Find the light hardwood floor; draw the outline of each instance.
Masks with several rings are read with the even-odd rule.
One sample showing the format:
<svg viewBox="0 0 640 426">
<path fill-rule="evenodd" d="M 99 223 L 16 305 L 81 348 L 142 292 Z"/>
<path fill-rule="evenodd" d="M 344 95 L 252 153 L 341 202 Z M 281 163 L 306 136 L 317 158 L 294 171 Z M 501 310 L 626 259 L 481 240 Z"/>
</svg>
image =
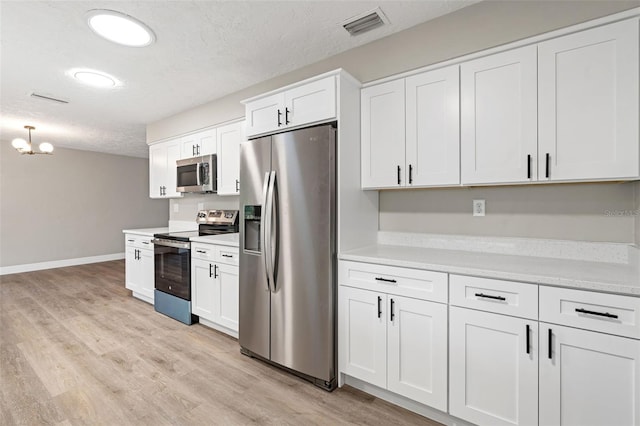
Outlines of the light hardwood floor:
<svg viewBox="0 0 640 426">
<path fill-rule="evenodd" d="M 155 312 L 152 306 L 132 298 L 124 286 L 124 261 L 109 262 L 4 276 L 0 277 L 0 425 L 213 425 L 260 424 L 271 425 L 358 424 L 381 425 L 438 425 L 432 421 L 346 386 L 330 394 L 287 373 L 240 354 L 237 340 L 200 325 L 187 326 Z"/>
</svg>

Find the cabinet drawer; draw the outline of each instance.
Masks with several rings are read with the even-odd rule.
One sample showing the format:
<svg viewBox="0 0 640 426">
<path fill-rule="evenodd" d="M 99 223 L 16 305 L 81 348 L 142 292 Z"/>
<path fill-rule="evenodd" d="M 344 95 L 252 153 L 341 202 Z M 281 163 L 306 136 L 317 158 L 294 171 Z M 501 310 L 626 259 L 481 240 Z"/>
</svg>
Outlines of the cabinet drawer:
<svg viewBox="0 0 640 426">
<path fill-rule="evenodd" d="M 339 284 L 364 289 L 443 303 L 447 303 L 447 274 L 445 273 L 364 263 L 347 261 L 340 261 L 339 266 Z"/>
<path fill-rule="evenodd" d="M 191 243 L 191 256 L 193 259 L 197 259 L 209 261 L 215 261 L 215 255 L 216 247 L 212 245 L 208 244 Z"/>
<path fill-rule="evenodd" d="M 544 286 L 540 286 L 540 320 L 547 322 L 640 339 L 640 298 L 586 291 Z"/>
<path fill-rule="evenodd" d="M 538 319 L 538 286 L 533 284 L 457 275 L 450 275 L 450 293 L 451 305 L 453 305 L 519 317 L 533 319 Z"/>
<path fill-rule="evenodd" d="M 239 249 L 232 247 L 220 246 L 216 246 L 216 253 L 215 258 L 216 262 L 233 265 L 238 265 L 239 253 Z"/>
<path fill-rule="evenodd" d="M 128 247 L 132 247 L 142 249 L 153 250 L 153 244 L 151 241 L 153 237 L 137 235 L 129 234 L 125 234 L 125 245 Z"/>
</svg>

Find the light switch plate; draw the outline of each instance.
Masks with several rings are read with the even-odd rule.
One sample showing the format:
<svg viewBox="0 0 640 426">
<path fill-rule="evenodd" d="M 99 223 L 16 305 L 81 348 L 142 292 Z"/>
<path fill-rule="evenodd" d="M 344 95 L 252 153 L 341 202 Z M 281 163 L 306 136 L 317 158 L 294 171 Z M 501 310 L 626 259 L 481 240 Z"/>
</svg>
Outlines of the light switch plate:
<svg viewBox="0 0 640 426">
<path fill-rule="evenodd" d="M 485 200 L 473 200 L 473 216 L 485 216 Z"/>
</svg>

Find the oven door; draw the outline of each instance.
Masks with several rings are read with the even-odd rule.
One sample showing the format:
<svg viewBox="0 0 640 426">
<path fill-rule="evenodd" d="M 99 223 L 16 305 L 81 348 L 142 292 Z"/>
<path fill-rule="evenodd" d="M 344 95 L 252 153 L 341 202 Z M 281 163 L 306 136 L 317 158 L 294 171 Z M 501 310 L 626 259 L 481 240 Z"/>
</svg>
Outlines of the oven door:
<svg viewBox="0 0 640 426">
<path fill-rule="evenodd" d="M 191 286 L 190 249 L 164 245 L 155 241 L 154 246 L 155 289 L 180 298 L 189 301 L 191 300 Z M 189 243 L 185 243 L 188 247 Z M 174 244 L 179 245 L 180 243 Z"/>
</svg>

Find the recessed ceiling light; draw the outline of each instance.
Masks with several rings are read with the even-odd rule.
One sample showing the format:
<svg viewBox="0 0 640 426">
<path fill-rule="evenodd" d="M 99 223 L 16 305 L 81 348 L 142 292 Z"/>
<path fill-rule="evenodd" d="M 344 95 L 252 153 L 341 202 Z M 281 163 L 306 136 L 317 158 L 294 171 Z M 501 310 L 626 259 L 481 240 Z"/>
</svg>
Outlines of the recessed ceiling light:
<svg viewBox="0 0 640 426">
<path fill-rule="evenodd" d="M 76 79 L 85 84 L 90 85 L 96 87 L 105 88 L 114 87 L 117 83 L 116 79 L 106 74 L 90 70 L 72 70 L 68 73 Z"/>
<path fill-rule="evenodd" d="M 144 23 L 128 15 L 116 11 L 95 9 L 97 10 L 90 10 L 87 14 L 87 21 L 90 28 L 98 35 L 108 40 L 125 46 L 134 47 L 143 47 L 152 44 L 155 40 L 155 35 L 151 29 Z"/>
</svg>

